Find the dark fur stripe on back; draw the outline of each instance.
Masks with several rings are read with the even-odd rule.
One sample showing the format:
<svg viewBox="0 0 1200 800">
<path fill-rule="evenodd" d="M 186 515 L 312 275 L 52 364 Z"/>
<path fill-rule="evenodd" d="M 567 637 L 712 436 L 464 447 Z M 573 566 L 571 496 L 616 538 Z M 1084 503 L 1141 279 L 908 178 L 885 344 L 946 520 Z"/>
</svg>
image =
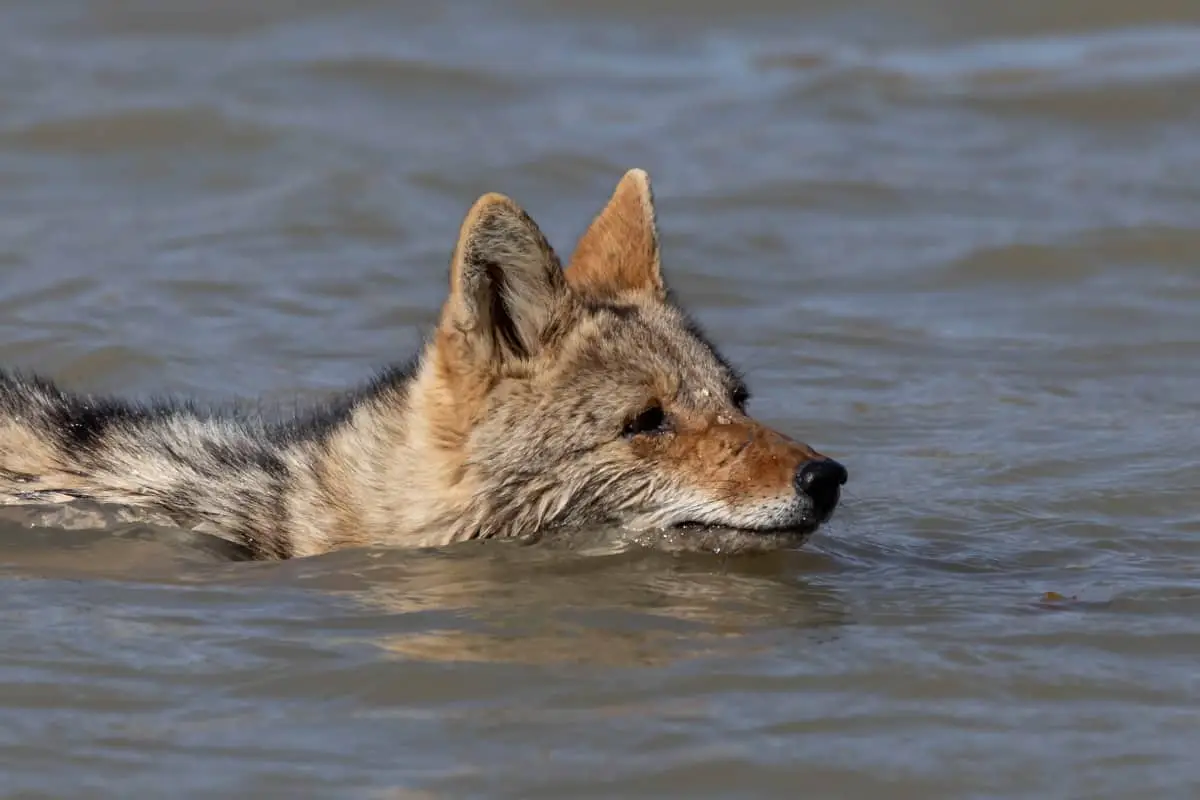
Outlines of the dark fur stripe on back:
<svg viewBox="0 0 1200 800">
<path fill-rule="evenodd" d="M 382 397 L 401 396 L 416 367 L 414 362 L 388 367 L 358 389 L 270 425 L 231 408 L 201 409 L 192 404 L 163 399 L 143 403 L 71 393 L 40 377 L 0 371 L 0 424 L 14 425 L 46 446 L 60 478 L 52 470 L 37 474 L 18 468 L 24 454 L 3 452 L 8 445 L 0 438 L 0 494 L 35 503 L 41 498 L 106 499 L 106 488 L 121 482 L 122 463 L 154 463 L 155 483 L 134 489 L 139 504 L 159 509 L 183 524 L 214 518 L 257 558 L 287 558 L 295 554 L 288 528 L 288 497 L 296 482 L 285 453 L 314 451 L 363 404 Z"/>
</svg>

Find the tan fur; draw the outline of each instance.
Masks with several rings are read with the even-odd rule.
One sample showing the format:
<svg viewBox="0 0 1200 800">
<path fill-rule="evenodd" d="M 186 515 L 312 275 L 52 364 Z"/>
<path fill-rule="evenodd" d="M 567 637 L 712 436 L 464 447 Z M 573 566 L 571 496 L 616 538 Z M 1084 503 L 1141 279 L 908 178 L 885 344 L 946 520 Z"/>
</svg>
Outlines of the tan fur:
<svg viewBox="0 0 1200 800">
<path fill-rule="evenodd" d="M 47 473 L 55 469 L 56 450 L 41 438 L 38 431 L 28 426 L 18 417 L 0 418 L 0 451 L 4 456 L 0 463 L 0 468 L 14 476 L 37 475 Z M 0 495 L 1 503 L 4 495 Z"/>
<path fill-rule="evenodd" d="M 508 197 L 488 193 L 473 205 L 463 222 L 451 264 L 448 296 L 439 321 L 411 372 L 385 375 L 335 408 L 282 426 L 202 415 L 187 408 L 146 408 L 66 394 L 49 383 L 0 375 L 0 502 L 52 502 L 81 498 L 151 510 L 238 542 L 260 557 L 304 556 L 351 545 L 438 545 L 474 538 L 541 535 L 556 527 L 608 523 L 646 530 L 694 523 L 799 542 L 821 522 L 795 484 L 796 469 L 820 455 L 746 416 L 740 379 L 669 297 L 662 274 L 652 190 L 644 171 L 630 170 L 582 238 L 566 271 L 534 221 Z M 633 421 L 662 414 L 661 429 L 641 432 Z"/>
<path fill-rule="evenodd" d="M 645 170 L 635 169 L 629 171 L 619 183 L 611 199 L 582 237 L 571 260 L 568 276 L 571 285 L 585 294 L 613 297 L 642 293 L 657 301 L 665 300 L 665 286 L 661 273 L 661 262 L 651 183 Z"/>
</svg>

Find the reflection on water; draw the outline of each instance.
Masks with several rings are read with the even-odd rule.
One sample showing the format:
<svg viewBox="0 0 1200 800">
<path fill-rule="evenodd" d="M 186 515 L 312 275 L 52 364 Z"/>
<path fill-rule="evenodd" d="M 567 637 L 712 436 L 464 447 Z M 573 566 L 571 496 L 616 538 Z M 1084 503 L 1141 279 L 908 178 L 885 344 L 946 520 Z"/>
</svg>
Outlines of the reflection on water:
<svg viewBox="0 0 1200 800">
<path fill-rule="evenodd" d="M 635 550 L 628 553 L 580 557 L 558 552 L 530 560 L 490 556 L 483 565 L 476 559 L 439 559 L 425 562 L 420 570 L 392 580 L 385 566 L 370 588 L 355 595 L 359 601 L 386 609 L 388 613 L 408 613 L 432 607 L 468 616 L 471 624 L 447 630 L 386 637 L 385 648 L 404 657 L 438 661 L 505 661 L 523 663 L 571 662 L 607 666 L 667 665 L 678 659 L 723 653 L 736 640 L 746 653 L 766 646 L 755 642 L 755 632 L 793 628 L 798 636 L 831 635 L 844 614 L 832 589 L 810 586 L 796 577 L 794 559 L 773 557 L 741 558 L 715 565 L 711 557 L 696 557 L 694 562 Z"/>
<path fill-rule="evenodd" d="M 359 615 L 360 621 L 336 632 L 406 659 L 433 661 L 491 661 L 543 664 L 562 662 L 616 666 L 661 665 L 714 652 L 708 641 L 742 639 L 752 649 L 755 632 L 790 629 L 801 635 L 832 636 L 846 613 L 833 587 L 809 585 L 802 573 L 837 568 L 821 553 L 790 551 L 750 557 L 724 558 L 704 553 L 680 554 L 629 543 L 617 532 L 587 532 L 533 545 L 511 542 L 487 542 L 427 551 L 350 551 L 279 564 L 230 564 L 238 551 L 213 537 L 136 525 L 115 525 L 104 531 L 45 530 L 46 519 L 33 529 L 6 528 L 10 542 L 2 568 L 10 575 L 71 580 L 140 580 L 166 588 L 184 586 L 261 586 L 263 581 L 300 588 L 326 599 L 331 611 Z"/>
</svg>

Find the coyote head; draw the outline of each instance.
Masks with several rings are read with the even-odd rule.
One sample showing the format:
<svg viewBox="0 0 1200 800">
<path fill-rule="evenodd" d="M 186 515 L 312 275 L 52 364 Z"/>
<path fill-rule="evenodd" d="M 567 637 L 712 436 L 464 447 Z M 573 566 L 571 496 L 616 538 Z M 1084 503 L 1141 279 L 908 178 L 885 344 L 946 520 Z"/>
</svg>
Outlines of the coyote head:
<svg viewBox="0 0 1200 800">
<path fill-rule="evenodd" d="M 452 260 L 450 293 L 410 398 L 419 419 L 423 451 L 435 450 L 442 480 L 458 493 L 462 536 L 529 535 L 554 527 L 612 523 L 638 529 L 719 528 L 799 542 L 832 515 L 848 473 L 840 464 L 750 418 L 745 407 L 749 395 L 741 378 L 671 298 L 663 278 L 651 185 L 645 172 L 633 169 L 623 177 L 611 198 L 583 236 L 566 270 L 533 220 L 510 199 L 494 193 L 479 198 L 465 218 Z"/>
</svg>

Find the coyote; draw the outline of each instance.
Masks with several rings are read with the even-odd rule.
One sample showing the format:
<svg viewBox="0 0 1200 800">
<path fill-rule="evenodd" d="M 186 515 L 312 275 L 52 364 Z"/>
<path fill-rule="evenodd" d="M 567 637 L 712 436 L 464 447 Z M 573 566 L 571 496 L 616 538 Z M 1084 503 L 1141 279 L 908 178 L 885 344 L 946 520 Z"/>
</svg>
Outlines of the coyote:
<svg viewBox="0 0 1200 800">
<path fill-rule="evenodd" d="M 726 530 L 763 543 L 799 544 L 833 513 L 848 472 L 842 465 L 748 417 L 745 382 L 672 299 L 663 279 L 652 189 L 647 173 L 637 169 L 627 172 L 581 239 L 566 270 L 533 220 L 510 198 L 492 193 L 481 196 L 466 214 L 452 258 L 449 293 L 436 326 L 411 366 L 390 368 L 337 401 L 279 423 L 206 411 L 181 403 L 142 404 L 68 393 L 45 379 L 0 372 L 0 504 L 44 504 L 87 500 L 135 509 L 235 542 L 256 559 L 303 557 L 347 546 L 438 546 L 469 539 L 542 536 L 556 529 L 603 524 L 648 532 L 680 527 L 702 539 L 706 531 Z"/>
</svg>

